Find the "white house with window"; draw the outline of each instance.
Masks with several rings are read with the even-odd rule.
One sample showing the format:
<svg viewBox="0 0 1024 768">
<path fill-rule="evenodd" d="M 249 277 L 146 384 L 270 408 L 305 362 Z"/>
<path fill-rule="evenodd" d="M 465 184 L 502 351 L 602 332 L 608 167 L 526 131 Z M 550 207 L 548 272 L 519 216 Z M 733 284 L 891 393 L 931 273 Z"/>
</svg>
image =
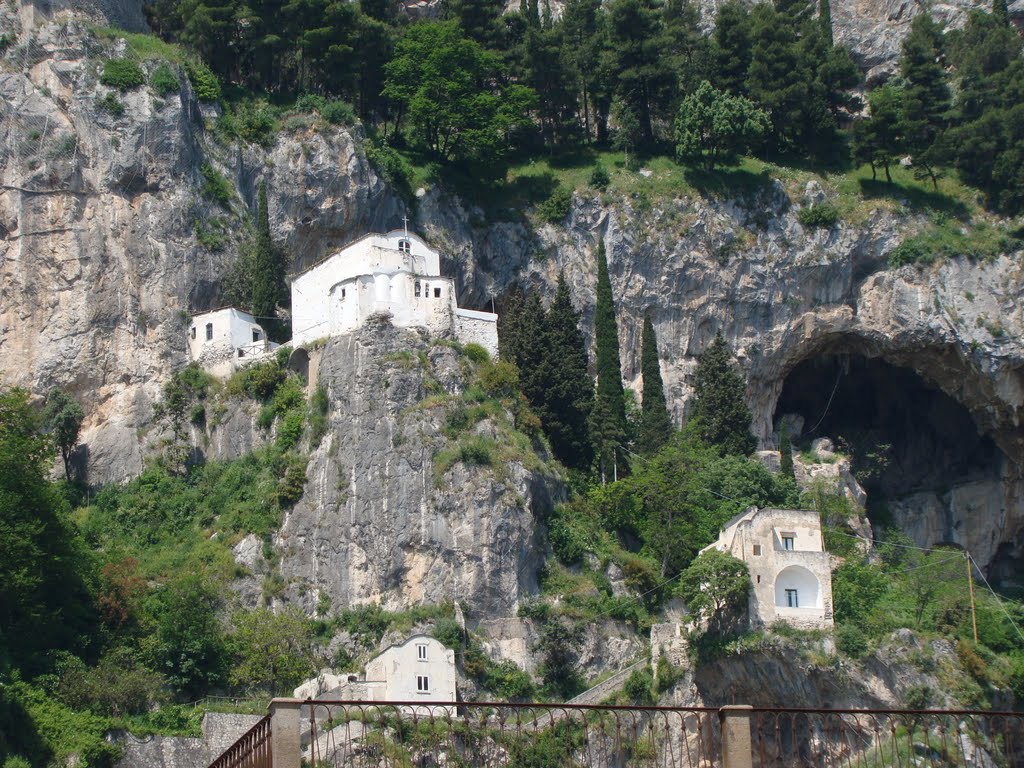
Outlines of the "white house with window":
<svg viewBox="0 0 1024 768">
<path fill-rule="evenodd" d="M 402 642 L 391 645 L 367 663 L 362 680 L 353 674 L 333 690 L 325 692 L 320 685 L 314 691 L 307 682 L 295 690 L 296 699 L 314 695 L 327 695 L 346 700 L 389 702 L 456 702 L 456 672 L 454 651 L 427 634 L 416 634 Z M 420 714 L 454 712 L 454 707 L 434 706 L 418 708 L 414 706 L 414 711 Z"/>
<path fill-rule="evenodd" d="M 728 522 L 721 532 L 717 541 L 702 551 L 713 548 L 728 553 L 747 564 L 752 582 L 750 594 L 749 613 L 752 628 L 760 628 L 780 620 L 800 628 L 832 627 L 833 621 L 831 579 L 831 556 L 824 550 L 819 514 L 810 510 L 789 510 L 752 507 Z"/>
<path fill-rule="evenodd" d="M 235 308 L 224 308 L 194 315 L 190 322 L 188 340 L 191 359 L 213 374 L 220 376 L 227 375 L 240 366 L 273 352 L 279 345 L 269 341 L 264 330 L 251 314 Z"/>
<path fill-rule="evenodd" d="M 476 342 L 493 354 L 497 354 L 497 315 L 458 307 L 454 280 L 440 275 L 440 254 L 421 238 L 402 229 L 384 234 L 368 234 L 295 277 L 291 283 L 293 346 L 298 347 L 320 338 L 351 332 L 361 326 L 372 316 L 387 317 L 392 325 L 400 327 L 424 327 L 434 336 L 452 336 L 463 343 Z"/>
</svg>

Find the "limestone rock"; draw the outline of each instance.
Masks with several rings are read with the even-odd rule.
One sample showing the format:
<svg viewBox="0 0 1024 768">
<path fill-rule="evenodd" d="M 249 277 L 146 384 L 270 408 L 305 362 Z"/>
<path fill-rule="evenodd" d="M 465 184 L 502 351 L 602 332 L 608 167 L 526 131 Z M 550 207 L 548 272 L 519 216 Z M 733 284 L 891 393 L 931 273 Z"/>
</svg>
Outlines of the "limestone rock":
<svg viewBox="0 0 1024 768">
<path fill-rule="evenodd" d="M 501 467 L 469 467 L 459 462 L 441 476 L 432 457 L 440 449 L 446 412 L 443 407 L 424 405 L 435 370 L 456 367 L 458 353 L 449 346 L 433 347 L 424 369 L 419 353 L 432 348 L 419 333 L 407 329 L 368 329 L 329 340 L 321 355 L 318 372 L 318 383 L 328 390 L 330 431 L 310 457 L 305 494 L 288 513 L 274 543 L 281 555 L 281 574 L 290 581 L 288 597 L 314 611 L 313 592 L 328 594 L 334 607 L 374 602 L 393 610 L 420 604 L 460 600 L 475 616 L 513 615 L 521 599 L 537 590 L 536 574 L 542 560 L 537 519 L 565 494 L 559 481 L 514 459 Z"/>
</svg>

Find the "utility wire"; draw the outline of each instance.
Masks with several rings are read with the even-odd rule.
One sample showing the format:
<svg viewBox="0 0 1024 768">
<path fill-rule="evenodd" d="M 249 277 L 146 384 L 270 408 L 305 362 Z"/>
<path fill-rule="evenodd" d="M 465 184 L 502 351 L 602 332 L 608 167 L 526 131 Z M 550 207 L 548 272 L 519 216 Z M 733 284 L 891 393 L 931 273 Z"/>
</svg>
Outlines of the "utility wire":
<svg viewBox="0 0 1024 768">
<path fill-rule="evenodd" d="M 1003 612 L 1007 619 L 1014 628 L 1021 640 L 1024 641 L 1024 634 L 1005 607 L 1003 602 L 991 586 L 984 574 L 968 550 L 964 550 L 971 563 L 976 569 L 983 582 L 996 601 L 1000 608 Z"/>
</svg>

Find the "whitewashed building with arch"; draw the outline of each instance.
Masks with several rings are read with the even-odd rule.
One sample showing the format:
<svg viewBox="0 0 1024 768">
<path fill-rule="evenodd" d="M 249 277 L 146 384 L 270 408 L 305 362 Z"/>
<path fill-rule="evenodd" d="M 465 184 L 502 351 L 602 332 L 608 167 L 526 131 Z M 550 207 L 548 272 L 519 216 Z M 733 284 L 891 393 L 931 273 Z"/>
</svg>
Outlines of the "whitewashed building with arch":
<svg viewBox="0 0 1024 768">
<path fill-rule="evenodd" d="M 834 625 L 831 580 L 831 556 L 824 550 L 819 513 L 811 510 L 792 510 L 752 507 L 726 523 L 716 542 L 703 550 L 714 549 L 728 553 L 747 564 L 751 579 L 749 610 L 750 622 L 753 629 L 762 628 L 780 620 L 798 628 L 827 628 Z"/>
<path fill-rule="evenodd" d="M 383 234 L 367 234 L 295 277 L 291 282 L 293 346 L 299 347 L 318 339 L 354 331 L 374 315 L 386 319 L 396 327 L 424 327 L 434 336 L 451 336 L 463 343 L 477 342 L 493 355 L 497 355 L 497 314 L 458 308 L 454 279 L 441 276 L 439 253 L 418 236 L 401 229 Z"/>
</svg>

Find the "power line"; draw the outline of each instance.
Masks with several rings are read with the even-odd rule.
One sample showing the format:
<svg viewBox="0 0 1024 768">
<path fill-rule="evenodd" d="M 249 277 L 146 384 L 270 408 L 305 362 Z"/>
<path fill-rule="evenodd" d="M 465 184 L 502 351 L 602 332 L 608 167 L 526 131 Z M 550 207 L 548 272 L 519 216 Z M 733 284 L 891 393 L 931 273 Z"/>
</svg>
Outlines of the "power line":
<svg viewBox="0 0 1024 768">
<path fill-rule="evenodd" d="M 1021 640 L 1024 641 L 1024 634 L 1005 607 L 1003 602 L 991 586 L 984 574 L 969 551 L 965 550 L 968 558 L 972 565 L 977 569 L 978 573 L 986 587 L 992 595 L 1009 622 L 1014 628 Z"/>
</svg>

